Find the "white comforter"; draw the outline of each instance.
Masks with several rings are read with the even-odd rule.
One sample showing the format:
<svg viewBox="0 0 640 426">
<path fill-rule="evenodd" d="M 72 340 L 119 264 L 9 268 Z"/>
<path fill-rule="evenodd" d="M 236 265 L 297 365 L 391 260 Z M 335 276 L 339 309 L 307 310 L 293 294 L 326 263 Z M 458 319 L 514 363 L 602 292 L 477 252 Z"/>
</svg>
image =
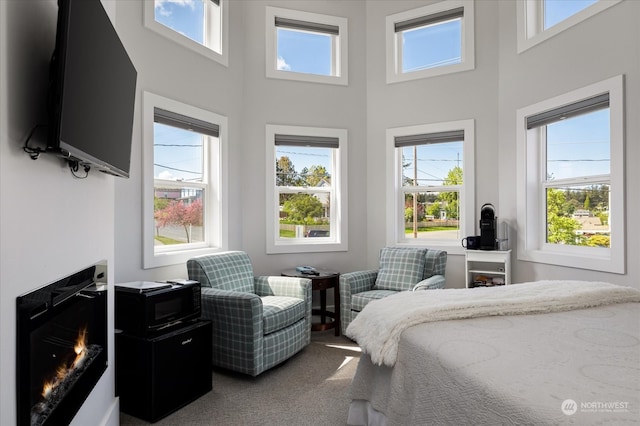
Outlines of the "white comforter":
<svg viewBox="0 0 640 426">
<path fill-rule="evenodd" d="M 575 281 L 539 281 L 529 283 L 487 288 L 433 290 L 414 292 L 402 292 L 386 298 L 370 302 L 347 328 L 346 334 L 360 345 L 364 353 L 368 354 L 374 364 L 391 366 L 395 364 L 400 336 L 405 329 L 419 323 L 490 316 L 532 314 L 565 311 L 625 302 L 640 302 L 640 290 L 601 282 Z"/>
</svg>

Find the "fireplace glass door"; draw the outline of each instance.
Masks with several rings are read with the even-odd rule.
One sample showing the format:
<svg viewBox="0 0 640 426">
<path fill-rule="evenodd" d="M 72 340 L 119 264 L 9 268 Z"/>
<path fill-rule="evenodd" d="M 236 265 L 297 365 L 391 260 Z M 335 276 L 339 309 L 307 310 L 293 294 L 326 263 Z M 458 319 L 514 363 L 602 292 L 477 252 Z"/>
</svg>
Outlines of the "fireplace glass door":
<svg viewBox="0 0 640 426">
<path fill-rule="evenodd" d="M 18 298 L 17 305 L 18 346 L 17 365 L 18 425 L 40 425 L 69 424 L 107 367 L 107 287 L 96 281 L 97 270 L 94 266 L 59 281 Z"/>
</svg>

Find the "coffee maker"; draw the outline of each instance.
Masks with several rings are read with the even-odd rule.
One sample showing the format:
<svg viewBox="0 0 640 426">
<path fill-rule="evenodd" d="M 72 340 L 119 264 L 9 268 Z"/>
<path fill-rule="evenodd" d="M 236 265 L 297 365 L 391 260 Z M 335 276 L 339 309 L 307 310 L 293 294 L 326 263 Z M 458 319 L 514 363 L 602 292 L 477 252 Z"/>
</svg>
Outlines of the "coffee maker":
<svg viewBox="0 0 640 426">
<path fill-rule="evenodd" d="M 481 207 L 480 220 L 479 224 L 480 226 L 480 244 L 479 249 L 484 250 L 496 250 L 496 237 L 497 219 L 495 215 L 495 209 L 493 205 L 488 202 Z"/>
</svg>

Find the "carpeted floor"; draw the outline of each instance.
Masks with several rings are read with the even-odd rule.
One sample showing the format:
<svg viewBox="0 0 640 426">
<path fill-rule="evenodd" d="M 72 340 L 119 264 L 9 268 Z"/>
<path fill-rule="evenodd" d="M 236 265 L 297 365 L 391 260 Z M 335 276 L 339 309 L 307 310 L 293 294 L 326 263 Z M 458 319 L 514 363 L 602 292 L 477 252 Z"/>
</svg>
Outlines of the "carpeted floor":
<svg viewBox="0 0 640 426">
<path fill-rule="evenodd" d="M 355 343 L 344 337 L 336 337 L 333 330 L 313 332 L 311 344 L 286 362 L 254 378 L 215 368 L 212 374 L 213 390 L 181 409 L 154 424 L 159 426 L 250 425 L 306 425 L 321 426 L 345 425 L 349 401 L 349 388 L 359 360 L 360 350 Z M 121 412 L 120 425 L 145 425 L 149 423 Z"/>
</svg>

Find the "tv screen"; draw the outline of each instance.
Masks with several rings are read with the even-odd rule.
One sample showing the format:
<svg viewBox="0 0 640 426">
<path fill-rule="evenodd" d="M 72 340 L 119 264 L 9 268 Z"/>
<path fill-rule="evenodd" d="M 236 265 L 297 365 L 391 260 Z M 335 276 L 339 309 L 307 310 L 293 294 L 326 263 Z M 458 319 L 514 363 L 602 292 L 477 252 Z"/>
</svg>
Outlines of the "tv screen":
<svg viewBox="0 0 640 426">
<path fill-rule="evenodd" d="M 56 42 L 51 68 L 51 84 L 49 104 L 50 124 L 49 148 L 78 165 L 93 167 L 103 172 L 129 178 L 133 121 L 137 73 L 108 16 L 99 0 L 59 0 L 59 6 Z"/>
</svg>

